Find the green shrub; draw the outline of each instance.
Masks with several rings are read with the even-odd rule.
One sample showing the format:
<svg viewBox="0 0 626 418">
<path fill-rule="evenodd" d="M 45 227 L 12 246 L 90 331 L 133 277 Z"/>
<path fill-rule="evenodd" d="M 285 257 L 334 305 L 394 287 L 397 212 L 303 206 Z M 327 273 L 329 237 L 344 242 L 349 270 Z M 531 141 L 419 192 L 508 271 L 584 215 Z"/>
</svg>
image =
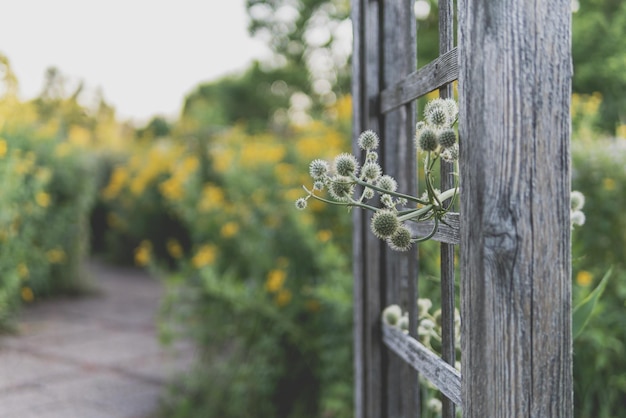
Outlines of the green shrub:
<svg viewBox="0 0 626 418">
<path fill-rule="evenodd" d="M 619 417 L 626 407 L 626 299 L 626 214 L 624 210 L 626 203 L 626 140 L 596 140 L 579 140 L 573 143 L 573 188 L 582 192 L 585 196 L 584 212 L 586 216 L 586 225 L 575 228 L 572 239 L 573 253 L 574 300 L 580 300 L 596 286 L 606 271 L 613 266 L 613 273 L 596 309 L 596 313 L 574 344 L 574 370 L 576 415 L 580 417 Z"/>
<path fill-rule="evenodd" d="M 6 322 L 14 314 L 20 299 L 29 302 L 35 298 L 53 294 L 81 291 L 85 285 L 81 264 L 87 252 L 88 216 L 95 192 L 87 154 L 81 153 L 66 143 L 61 142 L 38 131 L 35 124 L 7 124 L 0 132 L 0 176 L 2 183 L 0 198 L 0 240 L 2 247 L 0 255 L 0 322 Z"/>
</svg>

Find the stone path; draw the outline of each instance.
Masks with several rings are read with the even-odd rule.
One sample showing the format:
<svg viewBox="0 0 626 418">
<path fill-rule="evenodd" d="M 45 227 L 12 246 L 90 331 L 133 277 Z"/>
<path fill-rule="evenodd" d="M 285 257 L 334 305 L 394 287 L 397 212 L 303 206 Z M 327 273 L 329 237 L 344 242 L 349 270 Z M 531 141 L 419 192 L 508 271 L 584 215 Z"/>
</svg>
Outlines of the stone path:
<svg viewBox="0 0 626 418">
<path fill-rule="evenodd" d="M 190 366 L 194 353 L 191 345 L 183 344 L 167 349 L 158 343 L 155 319 L 162 291 L 159 282 L 136 270 L 109 267 L 98 263 L 91 263 L 90 268 L 100 292 L 95 296 L 42 302 L 23 310 L 17 336 L 0 336 L 0 418 L 146 418 L 156 416 L 160 394 L 176 373 Z"/>
</svg>

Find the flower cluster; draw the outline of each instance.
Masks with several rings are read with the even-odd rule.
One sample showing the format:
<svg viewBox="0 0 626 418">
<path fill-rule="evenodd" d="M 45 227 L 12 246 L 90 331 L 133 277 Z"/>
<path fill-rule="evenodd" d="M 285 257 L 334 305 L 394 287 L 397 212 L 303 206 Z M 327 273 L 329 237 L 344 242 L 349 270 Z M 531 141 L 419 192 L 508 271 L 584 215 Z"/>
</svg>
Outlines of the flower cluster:
<svg viewBox="0 0 626 418">
<path fill-rule="evenodd" d="M 419 323 L 417 328 L 418 340 L 432 351 L 437 352 L 433 346 L 433 342 L 440 344 L 442 340 L 441 317 L 441 311 L 439 308 L 431 314 L 432 300 L 425 298 L 421 298 L 417 300 L 418 310 L 418 319 Z M 383 322 L 391 326 L 396 327 L 408 334 L 409 328 L 408 312 L 403 312 L 400 306 L 394 304 L 386 307 L 383 311 L 382 316 Z M 455 346 L 457 350 L 460 350 L 460 328 L 461 324 L 459 311 L 455 307 L 454 316 L 454 324 Z M 460 364 L 456 364 L 455 367 L 460 368 Z"/>
<path fill-rule="evenodd" d="M 582 226 L 585 222 L 586 219 L 584 214 L 582 211 L 585 201 L 584 195 L 578 191 L 572 191 L 570 197 L 570 209 L 571 207 L 570 216 L 570 221 L 572 229 L 575 225 Z"/>
<path fill-rule="evenodd" d="M 360 207 L 374 212 L 371 221 L 371 230 L 376 237 L 386 241 L 389 247 L 397 251 L 408 251 L 413 243 L 423 241 L 432 237 L 445 216 L 458 192 L 457 187 L 441 192 L 434 187 L 433 171 L 438 158 L 451 162 L 458 160 L 458 150 L 457 137 L 453 127 L 457 119 L 458 109 L 455 101 L 450 99 L 435 99 L 428 103 L 424 112 L 424 120 L 417 123 L 415 143 L 417 149 L 426 153 L 424 168 L 426 190 L 420 198 L 398 192 L 398 184 L 394 178 L 384 173 L 378 162 L 378 149 L 380 142 L 378 135 L 370 130 L 363 132 L 358 139 L 358 146 L 366 154 L 362 165 L 353 154 L 343 153 L 335 157 L 332 166 L 327 161 L 319 159 L 313 160 L 308 168 L 313 181 L 312 191 L 304 187 L 308 195 L 295 200 L 296 209 L 304 210 L 310 197 L 327 203 L 352 207 Z M 414 237 L 406 223 L 426 221 L 434 219 L 434 226 L 431 233 L 424 237 Z M 324 198 L 316 193 L 327 189 L 331 199 Z M 370 203 L 375 197 L 379 198 L 381 207 L 375 207 Z M 357 187 L 361 189 L 356 197 Z"/>
</svg>

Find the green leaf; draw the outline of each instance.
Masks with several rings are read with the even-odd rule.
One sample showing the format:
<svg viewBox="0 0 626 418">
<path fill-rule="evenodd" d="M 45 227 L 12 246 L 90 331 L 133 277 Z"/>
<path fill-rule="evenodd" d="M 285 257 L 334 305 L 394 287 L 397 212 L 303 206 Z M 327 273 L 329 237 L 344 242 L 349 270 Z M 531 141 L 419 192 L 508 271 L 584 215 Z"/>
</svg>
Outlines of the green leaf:
<svg viewBox="0 0 626 418">
<path fill-rule="evenodd" d="M 573 310 L 572 333 L 574 340 L 578 337 L 586 326 L 592 315 L 595 307 L 606 286 L 608 279 L 612 273 L 612 267 L 605 274 L 600 282 L 593 291 L 578 304 Z"/>
</svg>

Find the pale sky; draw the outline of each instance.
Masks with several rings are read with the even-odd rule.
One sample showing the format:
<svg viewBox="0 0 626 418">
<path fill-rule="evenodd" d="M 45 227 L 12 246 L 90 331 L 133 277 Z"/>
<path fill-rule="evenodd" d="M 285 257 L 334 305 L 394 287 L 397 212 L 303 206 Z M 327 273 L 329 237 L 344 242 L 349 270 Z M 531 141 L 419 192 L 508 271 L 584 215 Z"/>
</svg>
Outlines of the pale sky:
<svg viewBox="0 0 626 418">
<path fill-rule="evenodd" d="M 102 88 L 106 101 L 116 107 L 118 117 L 142 123 L 157 114 L 176 118 L 185 97 L 200 82 L 214 80 L 224 75 L 244 70 L 253 59 L 269 57 L 269 51 L 263 42 L 249 38 L 247 31 L 247 19 L 244 6 L 245 0 L 0 0 L 0 52 L 7 56 L 18 79 L 22 98 L 27 99 L 34 97 L 41 91 L 46 69 L 54 65 L 75 84 L 82 79 L 88 89 Z"/>
</svg>

